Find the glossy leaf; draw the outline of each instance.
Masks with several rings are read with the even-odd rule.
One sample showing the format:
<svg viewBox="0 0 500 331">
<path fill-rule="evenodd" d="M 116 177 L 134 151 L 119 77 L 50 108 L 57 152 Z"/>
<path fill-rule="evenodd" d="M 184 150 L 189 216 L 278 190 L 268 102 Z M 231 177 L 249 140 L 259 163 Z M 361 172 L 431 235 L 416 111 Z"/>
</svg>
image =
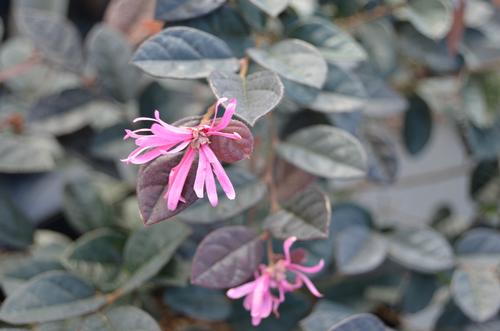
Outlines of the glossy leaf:
<svg viewBox="0 0 500 331">
<path fill-rule="evenodd" d="M 412 1 L 406 6 L 397 10 L 396 13 L 399 17 L 407 18 L 418 31 L 430 38 L 437 39 L 441 39 L 445 37 L 451 29 L 453 18 L 453 6 L 450 2 L 443 0 L 422 0 L 418 1 Z"/>
<path fill-rule="evenodd" d="M 0 246 L 5 246 L 20 249 L 27 247 L 32 243 L 34 228 L 30 221 L 26 217 L 12 202 L 8 197 L 3 194 L 0 194 L 0 228 L 2 229 L 0 232 Z"/>
<path fill-rule="evenodd" d="M 267 69 L 274 71 L 285 78 L 295 82 L 316 88 L 321 88 L 325 82 L 328 69 L 325 61 L 317 49 L 312 45 L 306 42 L 295 39 L 286 39 L 266 49 L 261 49 L 253 48 L 247 50 L 248 55 L 256 62 Z"/>
<path fill-rule="evenodd" d="M 290 0 L 250 0 L 253 4 L 269 15 L 273 17 L 277 17 L 280 13 L 284 11 L 288 5 L 289 1 Z"/>
<path fill-rule="evenodd" d="M 177 288 L 170 288 L 164 291 L 163 300 L 168 304 L 170 308 L 176 312 L 181 313 L 193 318 L 210 321 L 222 321 L 229 317 L 231 310 L 231 306 L 229 300 L 222 291 L 219 291 L 196 286 L 187 286 L 189 287 Z M 199 299 L 203 297 L 203 301 Z"/>
<path fill-rule="evenodd" d="M 372 127 L 367 127 L 363 133 L 363 144 L 367 151 L 369 168 L 368 173 L 369 178 L 377 183 L 386 184 L 391 184 L 395 182 L 397 178 L 399 167 L 398 151 L 395 144 L 392 140 L 390 135 L 383 129 L 374 126 Z"/>
<path fill-rule="evenodd" d="M 284 88 L 279 77 L 275 73 L 268 71 L 262 71 L 251 74 L 244 78 L 234 73 L 218 71 L 214 71 L 208 78 L 210 86 L 217 97 L 236 98 L 238 102 L 236 114 L 241 117 L 252 125 L 260 118 L 272 110 L 278 105 L 282 98 L 284 93 Z"/>
<path fill-rule="evenodd" d="M 348 318 L 332 326 L 328 331 L 356 331 L 360 330 L 379 331 L 384 331 L 387 329 L 384 325 L 376 316 L 369 314 L 359 314 Z"/>
<path fill-rule="evenodd" d="M 459 239 L 455 245 L 455 247 L 457 254 L 462 255 L 478 254 L 483 255 L 493 255 L 500 254 L 500 232 L 493 229 L 483 228 L 476 228 L 467 232 Z"/>
<path fill-rule="evenodd" d="M 406 149 L 410 154 L 415 155 L 421 152 L 431 138 L 432 126 L 433 128 L 432 115 L 430 109 L 424 101 L 418 97 L 414 97 L 409 100 L 410 104 L 409 109 L 406 111 L 404 121 L 403 136 Z"/>
<path fill-rule="evenodd" d="M 126 242 L 124 250 L 124 266 L 128 274 L 127 279 L 120 289 L 126 293 L 140 286 L 158 273 L 167 263 L 172 257 L 174 253 L 181 244 L 190 234 L 190 229 L 183 224 L 175 221 L 168 221 L 154 226 L 141 229 L 133 233 L 131 237 Z"/>
<path fill-rule="evenodd" d="M 328 178 L 348 178 L 361 177 L 364 175 L 366 167 L 366 155 L 360 143 L 350 134 L 342 130 L 326 125 L 317 125 L 297 131 L 293 134 L 285 141 L 279 144 L 277 149 L 279 156 L 298 167 L 315 175 Z"/>
<path fill-rule="evenodd" d="M 326 330 L 333 325 L 347 318 L 354 313 L 353 311 L 346 307 L 342 305 L 326 300 L 320 300 L 314 307 L 313 311 L 307 317 L 300 321 L 300 325 L 303 331 L 322 331 Z"/>
<path fill-rule="evenodd" d="M 209 223 L 226 220 L 238 215 L 260 201 L 264 196 L 266 192 L 266 185 L 252 174 L 241 168 L 233 167 L 226 170 L 228 176 L 231 180 L 236 192 L 236 198 L 232 200 L 227 199 L 221 189 L 219 191 L 219 202 L 216 207 L 212 207 L 207 199 L 201 200 L 186 210 L 179 214 L 179 218 L 194 224 Z"/>
<path fill-rule="evenodd" d="M 454 258 L 452 250 L 450 246 L 444 237 L 436 231 L 426 228 L 410 229 L 402 229 L 397 231 L 388 237 L 389 249 L 389 255 L 397 262 L 410 269 L 425 273 L 432 273 L 449 269 L 454 266 Z"/>
<path fill-rule="evenodd" d="M 140 24 L 142 20 L 152 19 L 156 0 L 144 0 L 140 1 L 132 0 L 111 0 L 106 10 L 104 17 L 104 21 L 110 26 L 124 33 L 129 33 Z"/>
<path fill-rule="evenodd" d="M 328 237 L 331 214 L 330 200 L 324 193 L 317 188 L 312 187 L 298 193 L 282 205 L 282 209 L 268 216 L 264 221 L 264 227 L 270 230 L 274 237 L 281 239 L 285 239 L 294 236 L 301 240 L 308 240 Z"/>
<path fill-rule="evenodd" d="M 306 41 L 316 46 L 324 57 L 328 62 L 343 67 L 352 68 L 367 59 L 367 55 L 365 51 L 351 36 L 341 29 L 325 19 L 315 17 L 315 18 L 302 21 L 293 26 L 289 34 L 292 38 L 298 38 Z"/>
<path fill-rule="evenodd" d="M 141 45 L 132 58 L 132 62 L 147 73 L 153 76 L 164 78 L 202 78 L 206 77 L 215 69 L 219 70 L 236 71 L 238 68 L 238 61 L 233 56 L 226 43 L 214 36 L 202 31 L 191 28 L 183 27 L 173 27 L 166 29 L 149 39 Z"/>
<path fill-rule="evenodd" d="M 115 231 L 104 229 L 98 229 L 82 236 L 72 245 L 65 251 L 62 261 L 66 268 L 76 274 L 103 289 L 111 289 L 117 285 L 113 283 L 119 273 L 122 261 L 122 250 L 125 243 L 125 236 Z"/>
<path fill-rule="evenodd" d="M 188 19 L 204 15 L 214 10 L 223 4 L 226 0 L 203 0 L 199 1 L 193 0 L 157 0 L 155 15 L 156 19 L 168 21 L 176 21 Z"/>
<path fill-rule="evenodd" d="M 335 259 L 340 272 L 348 275 L 359 274 L 371 271 L 381 265 L 385 258 L 387 253 L 387 245 L 385 239 L 368 228 L 361 226 L 350 226 L 336 235 L 336 242 Z"/>
<path fill-rule="evenodd" d="M 192 263 L 191 282 L 194 284 L 211 288 L 229 288 L 239 285 L 252 276 L 258 265 L 261 261 L 263 253 L 263 244 L 260 238 L 251 230 L 242 226 L 231 226 L 221 228 L 210 233 L 199 245 Z"/>
<path fill-rule="evenodd" d="M 131 306 L 121 306 L 119 307 L 115 307 L 103 312 L 98 312 L 83 319 L 78 329 L 80 331 L 105 331 L 109 330 L 132 331 L 160 331 L 161 329 L 153 317 L 152 317 L 146 312 L 138 308 Z"/>
<path fill-rule="evenodd" d="M 97 292 L 81 279 L 66 272 L 55 271 L 39 275 L 7 298 L 0 309 L 0 320 L 15 324 L 23 324 L 45 322 L 69 318 L 82 315 L 98 309 L 106 303 L 106 299 L 102 296 L 96 293 Z"/>
<path fill-rule="evenodd" d="M 86 40 L 87 62 L 96 70 L 99 80 L 107 91 L 118 100 L 123 102 L 127 101 L 134 96 L 137 91 L 140 74 L 138 70 L 129 63 L 132 53 L 132 49 L 125 37 L 119 32 L 103 24 L 94 27 L 89 34 Z"/>
<path fill-rule="evenodd" d="M 483 322 L 495 316 L 499 310 L 500 306 L 500 282 L 497 274 L 491 266 L 483 268 L 478 266 L 470 265 L 457 269 L 453 274 L 451 286 L 453 297 L 456 303 L 468 317 L 477 322 Z"/>
<path fill-rule="evenodd" d="M 79 72 L 82 68 L 83 62 L 81 41 L 79 34 L 74 25 L 61 16 L 52 14 L 45 11 L 23 7 L 18 10 L 16 14 L 16 18 L 22 33 L 32 40 L 32 41 L 42 53 L 46 59 L 69 70 Z"/>
</svg>

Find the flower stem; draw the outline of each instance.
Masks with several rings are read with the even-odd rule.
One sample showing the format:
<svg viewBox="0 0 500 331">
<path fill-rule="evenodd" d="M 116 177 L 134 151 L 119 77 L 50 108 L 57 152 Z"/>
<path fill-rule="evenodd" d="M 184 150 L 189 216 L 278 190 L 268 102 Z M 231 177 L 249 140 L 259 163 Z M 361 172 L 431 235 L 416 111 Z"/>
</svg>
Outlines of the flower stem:
<svg viewBox="0 0 500 331">
<path fill-rule="evenodd" d="M 247 76 L 249 65 L 249 61 L 248 57 L 245 57 L 240 60 L 240 72 L 239 74 L 242 79 L 246 79 L 244 78 Z"/>
</svg>

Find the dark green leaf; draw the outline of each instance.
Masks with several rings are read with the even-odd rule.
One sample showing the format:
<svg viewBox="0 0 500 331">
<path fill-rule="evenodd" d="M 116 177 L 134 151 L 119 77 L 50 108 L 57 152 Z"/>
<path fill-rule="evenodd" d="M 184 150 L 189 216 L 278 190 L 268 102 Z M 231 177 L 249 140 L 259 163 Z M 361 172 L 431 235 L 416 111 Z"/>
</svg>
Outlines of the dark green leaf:
<svg viewBox="0 0 500 331">
<path fill-rule="evenodd" d="M 163 298 L 170 308 L 175 311 L 196 319 L 212 321 L 221 321 L 226 319 L 231 313 L 231 306 L 229 301 L 221 291 L 195 286 L 189 286 L 182 288 L 170 288 L 165 290 Z"/>
<path fill-rule="evenodd" d="M 241 168 L 234 167 L 227 169 L 228 176 L 231 180 L 236 192 L 236 199 L 230 200 L 225 197 L 223 191 L 219 189 L 219 202 L 216 207 L 212 207 L 206 199 L 201 200 L 178 216 L 178 217 L 191 223 L 210 223 L 229 219 L 239 214 L 254 205 L 262 199 L 266 192 L 266 185 L 252 174 Z"/>
<path fill-rule="evenodd" d="M 190 229 L 183 224 L 175 221 L 164 222 L 147 228 L 141 229 L 133 233 L 126 243 L 124 253 L 124 265 L 129 275 L 128 279 L 122 286 L 122 291 L 128 292 L 138 287 L 153 277 L 165 266 L 179 246 L 190 234 Z"/>
<path fill-rule="evenodd" d="M 202 78 L 206 77 L 215 69 L 219 70 L 236 71 L 239 66 L 238 62 L 231 52 L 225 42 L 214 36 L 205 32 L 191 28 L 183 27 L 174 27 L 166 29 L 149 39 L 141 45 L 134 55 L 132 61 L 136 65 L 148 74 L 159 77 L 166 78 Z"/>
<path fill-rule="evenodd" d="M 425 308 L 430 304 L 435 293 L 439 285 L 438 278 L 433 275 L 427 275 L 413 272 L 410 275 L 404 289 L 401 302 L 402 310 L 406 313 L 414 314 Z"/>
<path fill-rule="evenodd" d="M 430 139 L 433 126 L 431 111 L 428 106 L 421 98 L 415 96 L 409 99 L 409 107 L 405 114 L 403 133 L 403 137 L 406 149 L 410 154 L 415 155 L 422 151 Z"/>
<path fill-rule="evenodd" d="M 282 99 L 284 92 L 284 88 L 279 77 L 275 73 L 268 71 L 262 71 L 251 74 L 244 78 L 236 74 L 228 72 L 214 71 L 208 78 L 210 86 L 217 97 L 236 98 L 238 102 L 236 114 L 241 117 L 252 125 L 260 118 L 276 107 Z"/>
<path fill-rule="evenodd" d="M 398 152 L 396 146 L 392 140 L 390 135 L 381 128 L 372 126 L 366 128 L 363 134 L 364 147 L 367 149 L 369 166 L 368 175 L 370 179 L 376 182 L 384 184 L 391 184 L 395 182 L 397 177 L 399 166 Z"/>
<path fill-rule="evenodd" d="M 18 10 L 16 14 L 16 18 L 22 33 L 29 37 L 36 46 L 43 54 L 48 61 L 54 62 L 54 64 L 62 66 L 71 71 L 81 71 L 83 64 L 82 49 L 80 37 L 78 32 L 74 25 L 59 15 L 55 15 L 45 11 L 23 7 Z"/>
<path fill-rule="evenodd" d="M 53 271 L 38 276 L 8 297 L 0 309 L 0 319 L 10 323 L 16 324 L 39 323 L 69 318 L 79 316 L 96 310 L 106 303 L 106 299 L 102 296 L 98 294 L 86 283 L 77 277 L 65 272 Z"/>
<path fill-rule="evenodd" d="M 263 249 L 263 244 L 260 238 L 256 235 L 254 231 L 242 226 L 232 226 L 221 228 L 212 232 L 201 242 L 193 259 L 191 278 L 192 283 L 198 285 L 211 288 L 229 288 L 239 285 L 252 276 L 262 259 Z"/>
<path fill-rule="evenodd" d="M 484 228 L 476 228 L 467 232 L 459 239 L 455 245 L 455 249 L 458 255 L 468 255 L 472 254 L 483 255 L 493 255 L 500 254 L 500 232 L 496 230 L 492 229 Z"/>
<path fill-rule="evenodd" d="M 71 246 L 65 252 L 62 261 L 65 266 L 74 273 L 103 289 L 107 290 L 115 288 L 117 283 L 113 283 L 119 273 L 122 261 L 122 250 L 125 243 L 125 236 L 112 230 L 104 229 L 100 229 L 87 233 L 81 237 Z"/>
<path fill-rule="evenodd" d="M 157 0 L 155 15 L 155 18 L 159 20 L 172 21 L 176 21 L 188 19 L 204 15 L 214 10 L 223 4 L 227 0 Z"/>
<path fill-rule="evenodd" d="M 162 330 L 155 320 L 149 314 L 142 310 L 132 306 L 122 306 L 120 307 L 115 307 L 103 312 L 98 312 L 83 319 L 78 329 L 80 331 L 158 331 Z"/>
<path fill-rule="evenodd" d="M 328 237 L 331 214 L 330 199 L 321 191 L 313 186 L 303 191 L 298 193 L 282 205 L 282 209 L 275 213 L 268 216 L 264 221 L 264 227 L 270 230 L 274 237 L 284 239 L 294 236 L 301 240 L 308 240 Z"/>
<path fill-rule="evenodd" d="M 326 125 L 317 125 L 297 131 L 293 134 L 285 141 L 279 144 L 277 150 L 279 155 L 287 161 L 304 170 L 318 176 L 329 178 L 347 178 L 360 177 L 364 176 L 366 167 L 366 155 L 363 148 L 357 139 L 345 131 Z"/>
<path fill-rule="evenodd" d="M 321 88 L 325 82 L 328 70 L 326 63 L 319 51 L 312 45 L 306 42 L 295 39 L 286 39 L 266 49 L 260 49 L 254 48 L 247 50 L 248 55 L 256 62 L 267 69 L 277 72 L 281 76 L 292 81 L 309 86 L 317 88 Z"/>
<path fill-rule="evenodd" d="M 33 236 L 34 228 L 30 221 L 16 208 L 8 197 L 3 194 L 0 194 L 0 246 L 5 246 L 20 249 L 25 248 L 31 244 L 33 240 Z"/>
<path fill-rule="evenodd" d="M 408 268 L 417 271 L 427 273 L 432 273 L 449 269 L 453 267 L 455 262 L 452 250 L 449 244 L 443 236 L 437 232 L 429 228 L 419 228 L 417 229 L 409 228 L 398 230 L 388 237 L 389 247 L 389 254 L 394 260 Z"/>
</svg>

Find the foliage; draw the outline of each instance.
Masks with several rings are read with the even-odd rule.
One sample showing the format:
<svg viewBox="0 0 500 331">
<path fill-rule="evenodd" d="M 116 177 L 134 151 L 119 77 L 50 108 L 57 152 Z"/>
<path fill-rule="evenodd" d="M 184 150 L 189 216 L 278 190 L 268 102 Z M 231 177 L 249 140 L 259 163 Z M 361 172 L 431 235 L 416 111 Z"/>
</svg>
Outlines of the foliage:
<svg viewBox="0 0 500 331">
<path fill-rule="evenodd" d="M 500 320 L 500 175 L 498 157 L 500 153 L 500 9 L 498 0 L 226 0 L 197 1 L 161 0 L 112 0 L 96 14 L 104 20 L 89 24 L 67 13 L 69 1 L 11 1 L 11 14 L 0 21 L 0 183 L 0 331 L 15 330 L 259 330 L 348 331 L 353 330 L 450 331 L 499 330 Z M 163 121 L 185 129 L 217 126 L 225 119 L 214 103 L 219 99 L 228 115 L 234 98 L 237 103 L 235 115 L 219 133 L 238 136 L 238 140 L 215 135 L 208 140 L 216 159 L 221 161 L 236 193 L 234 200 L 222 184 L 217 204 L 196 192 L 198 155 L 187 168 L 177 208 L 166 206 L 172 173 L 185 158 L 184 152 L 161 153 L 139 167 L 121 162 L 135 148 L 131 140 L 123 140 L 124 129 L 146 129 L 137 118 L 160 116 Z M 308 290 L 290 291 L 282 284 L 271 289 L 287 294 L 279 303 L 279 316 L 249 316 L 239 296 L 233 294 L 270 276 L 294 274 Z M 449 169 L 440 167 L 452 148 L 442 143 L 430 173 L 406 171 L 420 166 L 441 135 L 450 135 L 463 153 L 461 163 Z M 472 212 L 464 216 L 452 201 L 452 189 L 436 199 L 436 188 L 458 175 Z M 404 190 L 428 185 L 432 188 L 409 198 Z M 424 194 L 430 198 L 440 208 L 426 209 Z M 412 205 L 423 210 L 418 217 L 404 209 Z M 315 268 L 305 278 L 293 268 Z M 400 194 L 406 196 L 402 206 L 389 200 Z M 290 252 L 285 243 L 297 240 L 296 249 Z M 220 184 L 220 169 L 212 168 Z M 367 198 L 375 190 L 375 205 Z"/>
</svg>

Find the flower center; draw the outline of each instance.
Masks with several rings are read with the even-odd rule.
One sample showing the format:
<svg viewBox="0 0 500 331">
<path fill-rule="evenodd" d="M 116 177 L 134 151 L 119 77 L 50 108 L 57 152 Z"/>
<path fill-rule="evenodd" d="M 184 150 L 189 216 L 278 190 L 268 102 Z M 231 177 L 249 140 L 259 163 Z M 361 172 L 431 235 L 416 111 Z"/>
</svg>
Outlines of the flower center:
<svg viewBox="0 0 500 331">
<path fill-rule="evenodd" d="M 279 281 L 284 280 L 286 277 L 286 270 L 285 261 L 283 260 L 279 260 L 274 264 L 267 267 L 266 270 L 271 276 L 274 280 Z"/>
<path fill-rule="evenodd" d="M 203 127 L 193 127 L 195 128 L 191 128 L 192 134 L 193 140 L 192 138 L 191 146 L 196 149 L 199 149 L 200 146 L 206 144 L 210 143 L 210 141 L 206 133 L 206 129 Z"/>
</svg>

